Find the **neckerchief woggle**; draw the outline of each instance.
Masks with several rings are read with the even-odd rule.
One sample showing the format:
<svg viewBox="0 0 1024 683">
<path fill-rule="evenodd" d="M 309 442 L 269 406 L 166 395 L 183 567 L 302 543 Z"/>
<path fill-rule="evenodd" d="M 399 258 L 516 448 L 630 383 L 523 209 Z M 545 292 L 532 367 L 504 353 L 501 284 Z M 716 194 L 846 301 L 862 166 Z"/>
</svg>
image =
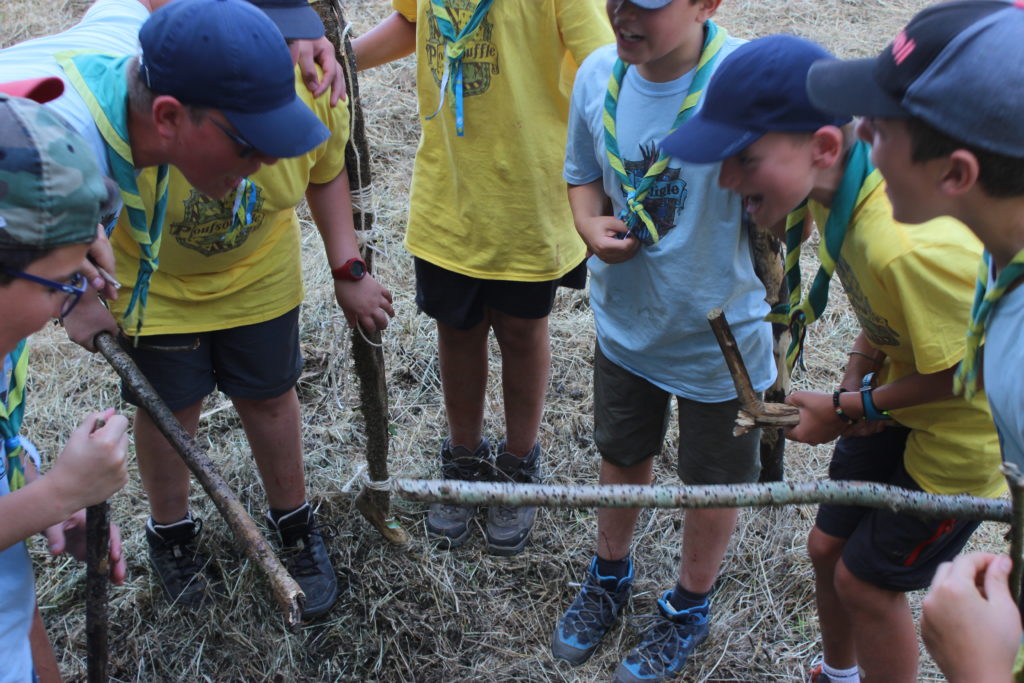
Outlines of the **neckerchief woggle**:
<svg viewBox="0 0 1024 683">
<path fill-rule="evenodd" d="M 958 366 L 954 376 L 954 392 L 970 399 L 976 395 L 978 387 L 978 374 L 981 364 L 981 354 L 986 328 L 993 309 L 999 300 L 1018 279 L 1024 276 L 1024 250 L 1017 253 L 1011 261 L 998 274 L 991 288 L 989 288 L 990 275 L 992 268 L 992 256 L 987 250 L 983 254 L 979 266 L 974 299 L 971 312 L 971 321 L 967 331 L 965 356 Z"/>
<path fill-rule="evenodd" d="M 162 165 L 157 168 L 155 199 L 152 215 L 148 215 L 139 192 L 135 167 L 128 137 L 128 114 L 127 67 L 133 58 L 76 52 L 63 52 L 56 55 L 57 60 L 64 70 L 70 83 L 84 100 L 104 141 L 112 174 L 119 187 L 122 200 L 129 219 L 131 236 L 140 248 L 140 262 L 135 284 L 123 318 L 128 322 L 134 312 L 135 320 L 135 337 L 141 331 L 151 275 L 158 269 L 158 257 L 166 208 L 168 183 L 168 165 Z"/>
<path fill-rule="evenodd" d="M 604 104 L 604 139 L 609 166 L 614 170 L 625 195 L 626 206 L 617 217 L 629 228 L 624 236 L 634 235 L 645 244 L 655 244 L 660 240 L 660 236 L 652 218 L 643 203 L 656 179 L 668 165 L 670 157 L 662 151 L 635 188 L 625 169 L 618 146 L 616 131 L 616 116 L 619 94 L 628 66 L 620 59 L 616 59 L 609 81 Z M 728 35 L 725 29 L 720 29 L 712 20 L 705 22 L 706 34 L 700 57 L 691 84 L 668 134 L 673 132 L 692 115 L 713 72 L 717 56 Z"/>
<path fill-rule="evenodd" d="M 3 371 L 0 378 L 7 382 L 6 395 L 0 403 L 0 436 L 3 440 L 8 487 L 11 492 L 21 488 L 26 484 L 22 453 L 26 453 L 33 459 L 38 473 L 40 465 L 37 451 L 30 441 L 19 435 L 25 409 L 25 389 L 28 367 L 28 349 L 26 340 L 21 340 L 14 351 L 3 358 L 0 367 Z"/>
<path fill-rule="evenodd" d="M 882 175 L 871 165 L 870 148 L 865 142 L 857 140 L 847 154 L 844 174 L 832 201 L 824 231 L 819 242 L 819 268 L 806 296 L 803 298 L 800 268 L 800 255 L 804 221 L 807 212 L 806 201 L 791 212 L 786 219 L 786 244 L 785 275 L 790 294 L 789 301 L 777 304 L 764 320 L 788 326 L 791 333 L 791 341 L 786 356 L 787 367 L 791 370 L 801 358 L 807 327 L 819 318 L 827 306 L 829 287 L 854 209 L 882 182 Z"/>
<path fill-rule="evenodd" d="M 465 26 L 457 32 L 455 24 L 445 4 L 445 0 L 430 0 L 430 5 L 434 16 L 437 29 L 445 41 L 445 65 L 440 85 L 440 99 L 437 110 L 425 119 L 430 120 L 437 116 L 443 108 L 447 91 L 451 89 L 452 101 L 450 105 L 454 110 L 457 137 L 464 136 L 463 68 L 462 59 L 470 38 L 487 14 L 494 0 L 479 0 Z"/>
</svg>

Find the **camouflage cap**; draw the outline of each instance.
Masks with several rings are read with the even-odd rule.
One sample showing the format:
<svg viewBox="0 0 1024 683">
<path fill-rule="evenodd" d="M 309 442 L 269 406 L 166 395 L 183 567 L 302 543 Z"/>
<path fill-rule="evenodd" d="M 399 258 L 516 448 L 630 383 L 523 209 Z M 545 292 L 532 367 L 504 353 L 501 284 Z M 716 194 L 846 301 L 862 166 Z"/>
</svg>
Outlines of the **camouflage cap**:
<svg viewBox="0 0 1024 683">
<path fill-rule="evenodd" d="M 87 142 L 76 133 L 70 130 L 60 117 L 33 101 L 0 93 L 0 249 L 51 249 L 68 245 L 89 243 L 94 239 L 103 204 L 108 198 L 108 187 Z"/>
</svg>

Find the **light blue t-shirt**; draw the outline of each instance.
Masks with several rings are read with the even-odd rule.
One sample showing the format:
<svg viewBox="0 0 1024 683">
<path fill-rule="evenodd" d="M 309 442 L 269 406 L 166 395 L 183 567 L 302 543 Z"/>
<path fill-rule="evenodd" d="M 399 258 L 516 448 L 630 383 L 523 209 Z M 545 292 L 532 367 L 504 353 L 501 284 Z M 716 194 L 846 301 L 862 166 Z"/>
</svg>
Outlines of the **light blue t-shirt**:
<svg viewBox="0 0 1024 683">
<path fill-rule="evenodd" d="M 768 389 L 775 377 L 770 324 L 763 321 L 768 311 L 765 288 L 754 272 L 747 231 L 742 226 L 741 199 L 718 186 L 719 165 L 695 165 L 673 160 L 654 184 L 644 205 L 659 223 L 660 242 L 644 246 L 628 261 L 610 266 L 594 256 L 587 261 L 591 275 L 591 301 L 600 349 L 613 362 L 673 394 L 708 404 L 736 398 L 733 381 L 706 317 L 711 308 L 723 308 L 756 390 Z M 593 52 L 579 68 L 571 101 L 564 178 L 571 185 L 582 185 L 601 179 L 616 215 L 624 208 L 624 193 L 607 159 L 604 141 L 604 101 L 611 70 L 617 56 L 614 44 Z M 630 67 L 621 88 L 616 119 L 618 145 L 628 174 L 639 179 L 658 156 L 660 142 L 669 132 L 695 72 L 665 84 L 647 81 Z M 745 41 L 729 37 L 722 48 L 718 62 Z"/>
<path fill-rule="evenodd" d="M 1003 460 L 1014 463 L 1024 471 L 1024 384 L 1019 380 L 1024 369 L 1024 346 L 1021 342 L 1024 337 L 1024 284 L 1003 295 L 995 307 L 987 326 L 983 357 L 985 389 L 999 437 Z"/>
<path fill-rule="evenodd" d="M 25 542 L 19 542 L 7 548 L 0 549 L 0 653 L 0 683 L 26 683 L 33 680 L 33 667 L 29 635 L 35 604 L 34 580 L 31 563 Z M 7 461 L 3 441 L 0 439 L 0 496 L 9 495 L 6 467 Z M 9 382 L 11 367 L 8 356 L 4 356 L 2 372 L 0 376 L 0 400 L 4 399 Z"/>
<path fill-rule="evenodd" d="M 119 56 L 139 53 L 138 31 L 149 16 L 149 10 L 137 0 L 98 0 L 89 9 L 79 23 L 63 32 L 26 41 L 0 51 L 0 82 L 56 76 L 65 80 L 65 94 L 45 105 L 65 119 L 75 131 L 82 135 L 91 146 L 102 171 L 109 176 L 110 170 L 105 147 L 102 138 L 84 101 L 65 79 L 63 70 L 52 55 L 67 50 L 77 50 L 97 52 Z"/>
</svg>

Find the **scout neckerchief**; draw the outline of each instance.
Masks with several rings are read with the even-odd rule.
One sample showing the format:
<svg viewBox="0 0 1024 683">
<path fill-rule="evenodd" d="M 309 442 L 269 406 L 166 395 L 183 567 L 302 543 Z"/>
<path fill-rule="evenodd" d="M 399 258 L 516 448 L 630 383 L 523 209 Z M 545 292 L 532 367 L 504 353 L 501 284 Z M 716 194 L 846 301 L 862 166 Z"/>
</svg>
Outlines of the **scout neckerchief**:
<svg viewBox="0 0 1024 683">
<path fill-rule="evenodd" d="M 70 82 L 85 102 L 104 141 L 113 177 L 117 183 L 129 218 L 131 236 L 140 248 L 140 259 L 136 282 L 124 314 L 126 323 L 135 312 L 135 336 L 141 331 L 151 277 L 158 267 L 158 258 L 167 201 L 168 165 L 158 166 L 153 211 L 152 216 L 147 216 L 144 202 L 139 193 L 136 170 L 128 137 L 128 113 L 127 68 L 132 58 L 74 52 L 64 52 L 56 55 Z"/>
<path fill-rule="evenodd" d="M 819 268 L 805 298 L 801 298 L 802 290 L 799 260 L 804 221 L 807 209 L 805 201 L 786 217 L 786 278 L 790 294 L 789 301 L 778 304 L 766 318 L 767 321 L 789 326 L 792 336 L 786 359 L 788 367 L 791 371 L 801 354 L 807 327 L 820 317 L 826 308 L 830 283 L 854 209 L 883 181 L 881 175 L 870 162 L 870 148 L 865 142 L 857 140 L 848 152 L 844 174 L 832 202 L 824 231 L 819 243 Z"/>
<path fill-rule="evenodd" d="M 4 372 L 0 375 L 0 379 L 7 382 L 6 395 L 0 403 L 0 435 L 3 439 L 8 483 L 11 491 L 21 488 L 25 483 L 24 467 L 22 461 L 23 443 L 18 434 L 22 422 L 24 410 L 24 394 L 28 365 L 28 351 L 26 341 L 22 340 L 11 354 L 1 360 L 0 365 Z M 8 359 L 10 364 L 10 377 L 6 374 Z"/>
<path fill-rule="evenodd" d="M 991 289 L 988 288 L 992 263 L 991 253 L 984 251 L 979 267 L 975 295 L 972 307 L 970 324 L 967 331 L 965 356 L 958 366 L 954 378 L 954 392 L 958 394 L 963 393 L 966 398 L 973 398 L 977 391 L 977 377 L 980 365 L 981 350 L 987 324 L 993 309 L 1001 297 L 1019 278 L 1024 277 L 1024 249 L 1015 255 L 1011 262 L 999 272 Z"/>
<path fill-rule="evenodd" d="M 619 151 L 616 133 L 616 114 L 619 95 L 628 65 L 618 58 L 613 67 L 604 104 L 604 137 L 608 161 L 618 178 L 625 195 L 626 206 L 618 217 L 628 228 L 626 235 L 632 234 L 646 244 L 658 243 L 660 236 L 653 220 L 643 203 L 655 180 L 664 170 L 669 162 L 669 156 L 662 151 L 635 188 L 626 170 Z M 717 56 L 727 36 L 726 29 L 720 29 L 712 20 L 705 23 L 706 35 L 699 61 L 687 94 L 683 101 L 669 134 L 691 116 L 713 71 Z"/>
<path fill-rule="evenodd" d="M 441 96 L 437 110 L 426 119 L 432 119 L 440 112 L 444 104 L 446 91 L 451 89 L 457 136 L 464 136 L 463 73 L 462 59 L 470 38 L 485 17 L 494 0 L 478 0 L 472 14 L 466 24 L 461 30 L 457 31 L 455 24 L 445 4 L 446 0 L 429 0 L 433 12 L 437 29 L 445 41 L 445 66 L 440 85 Z"/>
</svg>

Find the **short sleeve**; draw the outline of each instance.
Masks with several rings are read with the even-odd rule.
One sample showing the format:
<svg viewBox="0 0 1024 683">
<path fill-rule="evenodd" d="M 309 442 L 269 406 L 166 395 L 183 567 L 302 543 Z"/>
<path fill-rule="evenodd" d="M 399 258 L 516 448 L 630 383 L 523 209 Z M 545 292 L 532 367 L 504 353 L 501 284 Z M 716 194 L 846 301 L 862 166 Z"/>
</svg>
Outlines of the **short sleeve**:
<svg viewBox="0 0 1024 683">
<path fill-rule="evenodd" d="M 314 151 L 315 157 L 310 173 L 309 182 L 319 184 L 330 182 L 345 168 L 345 150 L 349 139 L 350 117 L 349 107 L 353 100 L 350 96 L 332 108 L 329 93 L 325 93 L 314 101 L 313 110 L 329 129 L 331 133 L 330 138 Z"/>
<path fill-rule="evenodd" d="M 556 11 L 559 30 L 564 46 L 573 59 L 576 65 L 581 65 L 590 54 L 599 47 L 615 41 L 603 3 L 596 0 L 556 0 Z"/>
<path fill-rule="evenodd" d="M 566 143 L 566 149 L 563 176 L 567 183 L 574 185 L 588 184 L 602 177 L 603 171 L 597 156 L 598 151 L 595 146 L 595 138 L 590 125 L 590 110 L 595 91 L 594 78 L 595 65 L 592 58 L 581 69 L 573 89 L 570 105 Z"/>
<path fill-rule="evenodd" d="M 418 4 L 417 0 L 392 0 L 392 5 L 393 9 L 401 14 L 407 21 L 414 23 L 417 21 L 417 8 Z"/>
</svg>

